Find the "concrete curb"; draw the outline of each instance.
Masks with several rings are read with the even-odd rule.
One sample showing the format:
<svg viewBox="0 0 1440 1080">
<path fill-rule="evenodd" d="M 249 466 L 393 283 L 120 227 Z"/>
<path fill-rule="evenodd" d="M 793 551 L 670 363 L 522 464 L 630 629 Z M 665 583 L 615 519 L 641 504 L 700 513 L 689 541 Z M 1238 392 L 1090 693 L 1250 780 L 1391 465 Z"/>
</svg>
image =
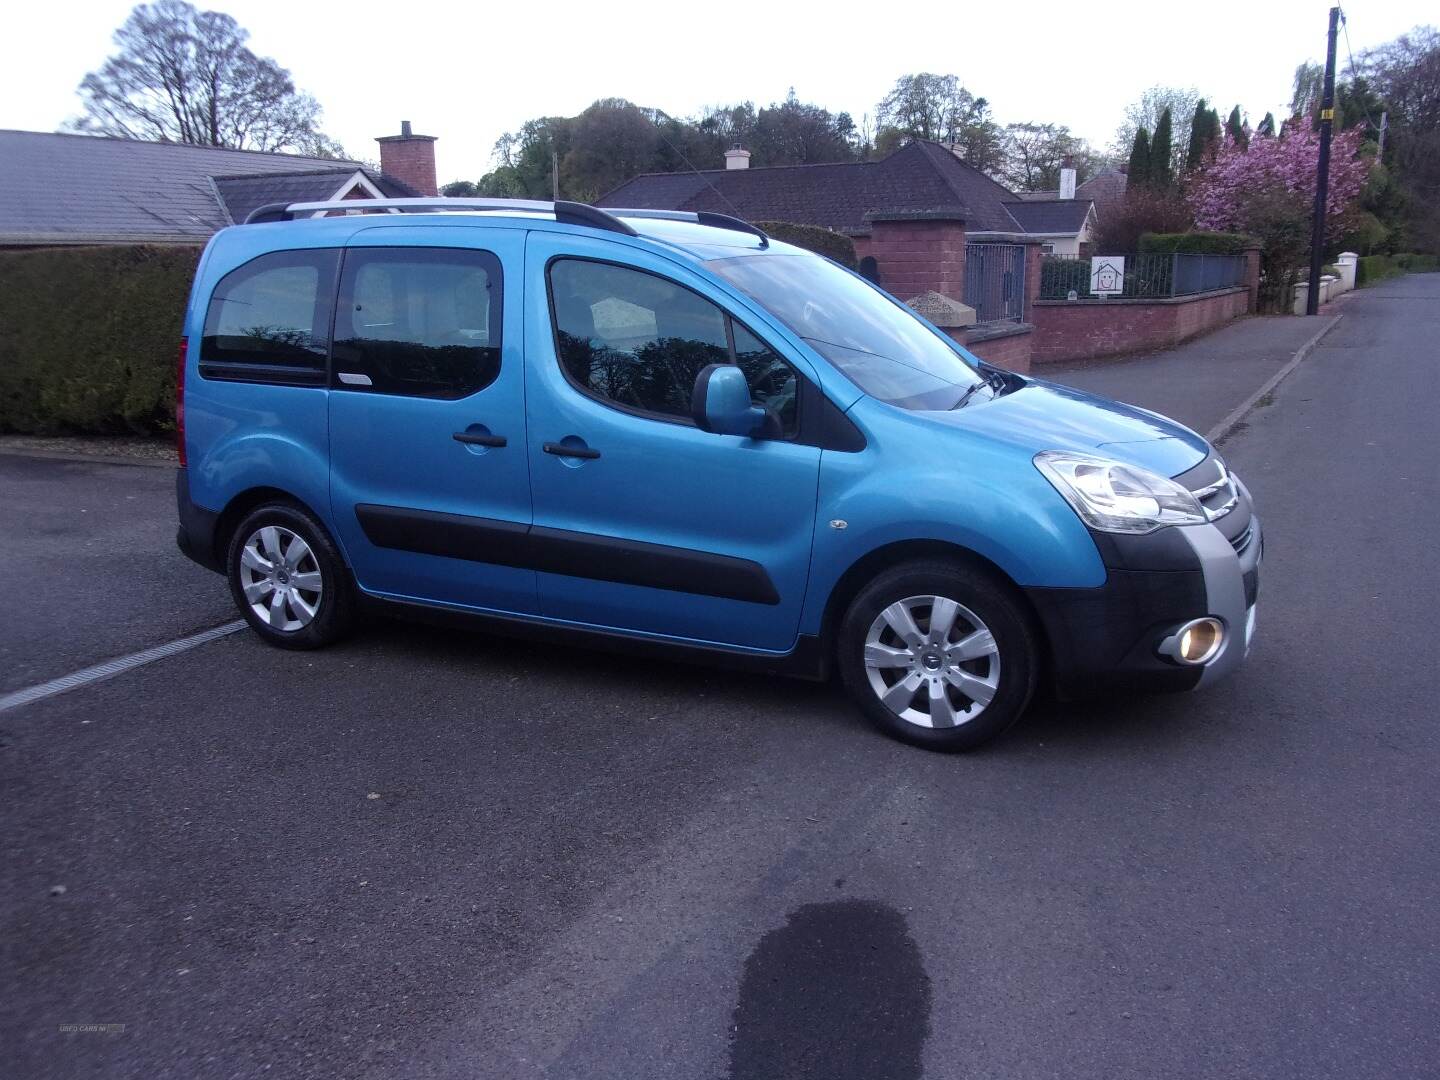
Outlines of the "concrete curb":
<svg viewBox="0 0 1440 1080">
<path fill-rule="evenodd" d="M 178 462 L 171 460 L 154 459 L 113 455 L 103 455 L 7 447 L 0 446 L 0 456 L 7 456 L 80 463 L 174 469 L 178 467 Z"/>
<path fill-rule="evenodd" d="M 1246 416 L 1263 398 L 1274 390 L 1308 355 L 1319 343 L 1343 318 L 1343 312 L 1334 315 L 1322 328 L 1301 346 L 1287 363 L 1246 400 L 1206 433 L 1206 439 L 1216 446 L 1230 435 Z"/>
</svg>

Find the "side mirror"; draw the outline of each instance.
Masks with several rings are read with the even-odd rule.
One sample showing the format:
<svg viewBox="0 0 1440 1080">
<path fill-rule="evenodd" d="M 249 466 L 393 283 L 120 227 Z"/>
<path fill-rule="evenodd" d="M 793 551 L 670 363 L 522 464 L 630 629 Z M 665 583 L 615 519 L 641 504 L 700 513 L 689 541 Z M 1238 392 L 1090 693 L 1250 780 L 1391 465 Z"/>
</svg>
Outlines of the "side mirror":
<svg viewBox="0 0 1440 1080">
<path fill-rule="evenodd" d="M 760 438 L 771 437 L 775 419 L 768 410 L 752 404 L 751 393 L 743 371 L 734 364 L 711 364 L 702 369 L 697 376 L 692 396 L 692 416 L 698 428 L 707 432 Z"/>
</svg>

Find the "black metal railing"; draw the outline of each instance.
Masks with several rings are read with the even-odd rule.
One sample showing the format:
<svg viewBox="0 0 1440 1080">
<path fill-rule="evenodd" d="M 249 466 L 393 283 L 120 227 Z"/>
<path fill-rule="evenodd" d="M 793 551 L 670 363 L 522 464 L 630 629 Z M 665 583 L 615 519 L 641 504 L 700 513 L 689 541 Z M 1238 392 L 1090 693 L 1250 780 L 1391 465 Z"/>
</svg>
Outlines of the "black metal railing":
<svg viewBox="0 0 1440 1080">
<path fill-rule="evenodd" d="M 976 324 L 1022 321 L 1024 315 L 1025 249 L 1023 245 L 992 243 L 967 243 L 964 284 L 964 303 L 976 310 Z"/>
<path fill-rule="evenodd" d="M 1193 295 L 1242 285 L 1245 279 L 1246 257 L 1242 255 L 1162 254 L 1125 255 L 1122 287 L 1118 294 L 1118 298 L 1159 299 Z M 1042 259 L 1039 299 L 1052 300 L 1081 299 L 1096 298 L 1090 289 L 1092 264 L 1089 258 L 1046 256 Z"/>
</svg>

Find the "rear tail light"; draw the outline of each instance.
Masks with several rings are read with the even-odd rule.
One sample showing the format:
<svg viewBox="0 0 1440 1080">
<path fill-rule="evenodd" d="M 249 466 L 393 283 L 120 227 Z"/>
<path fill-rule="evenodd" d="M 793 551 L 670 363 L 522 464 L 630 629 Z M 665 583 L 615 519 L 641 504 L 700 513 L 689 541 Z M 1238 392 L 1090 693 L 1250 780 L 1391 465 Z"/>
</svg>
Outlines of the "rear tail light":
<svg viewBox="0 0 1440 1080">
<path fill-rule="evenodd" d="M 177 358 L 176 380 L 175 415 L 178 461 L 179 466 L 183 468 L 187 466 L 185 432 L 185 406 L 184 401 L 186 364 L 188 344 L 188 339 L 182 337 L 179 343 Z"/>
</svg>

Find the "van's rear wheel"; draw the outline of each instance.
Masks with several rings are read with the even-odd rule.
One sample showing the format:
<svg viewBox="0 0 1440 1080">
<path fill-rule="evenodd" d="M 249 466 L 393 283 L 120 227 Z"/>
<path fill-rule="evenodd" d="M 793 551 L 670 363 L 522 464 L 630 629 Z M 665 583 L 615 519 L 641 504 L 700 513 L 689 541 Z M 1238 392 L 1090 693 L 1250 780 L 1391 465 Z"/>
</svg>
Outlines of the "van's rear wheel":
<svg viewBox="0 0 1440 1080">
<path fill-rule="evenodd" d="M 842 623 L 837 644 L 839 669 L 844 686 L 872 723 L 891 736 L 925 748 L 952 751 L 971 749 L 1003 732 L 1019 718 L 1033 694 L 1037 675 L 1037 646 L 1025 614 L 1009 591 L 988 576 L 959 564 L 928 561 L 900 565 L 881 574 L 854 599 Z"/>
<path fill-rule="evenodd" d="M 243 519 L 232 536 L 227 557 L 227 575 L 234 600 L 247 622 L 265 641 L 284 648 L 309 649 L 324 646 L 344 636 L 353 624 L 355 603 L 353 588 L 344 562 L 325 530 L 310 514 L 293 505 L 278 503 L 259 507 Z"/>
</svg>

